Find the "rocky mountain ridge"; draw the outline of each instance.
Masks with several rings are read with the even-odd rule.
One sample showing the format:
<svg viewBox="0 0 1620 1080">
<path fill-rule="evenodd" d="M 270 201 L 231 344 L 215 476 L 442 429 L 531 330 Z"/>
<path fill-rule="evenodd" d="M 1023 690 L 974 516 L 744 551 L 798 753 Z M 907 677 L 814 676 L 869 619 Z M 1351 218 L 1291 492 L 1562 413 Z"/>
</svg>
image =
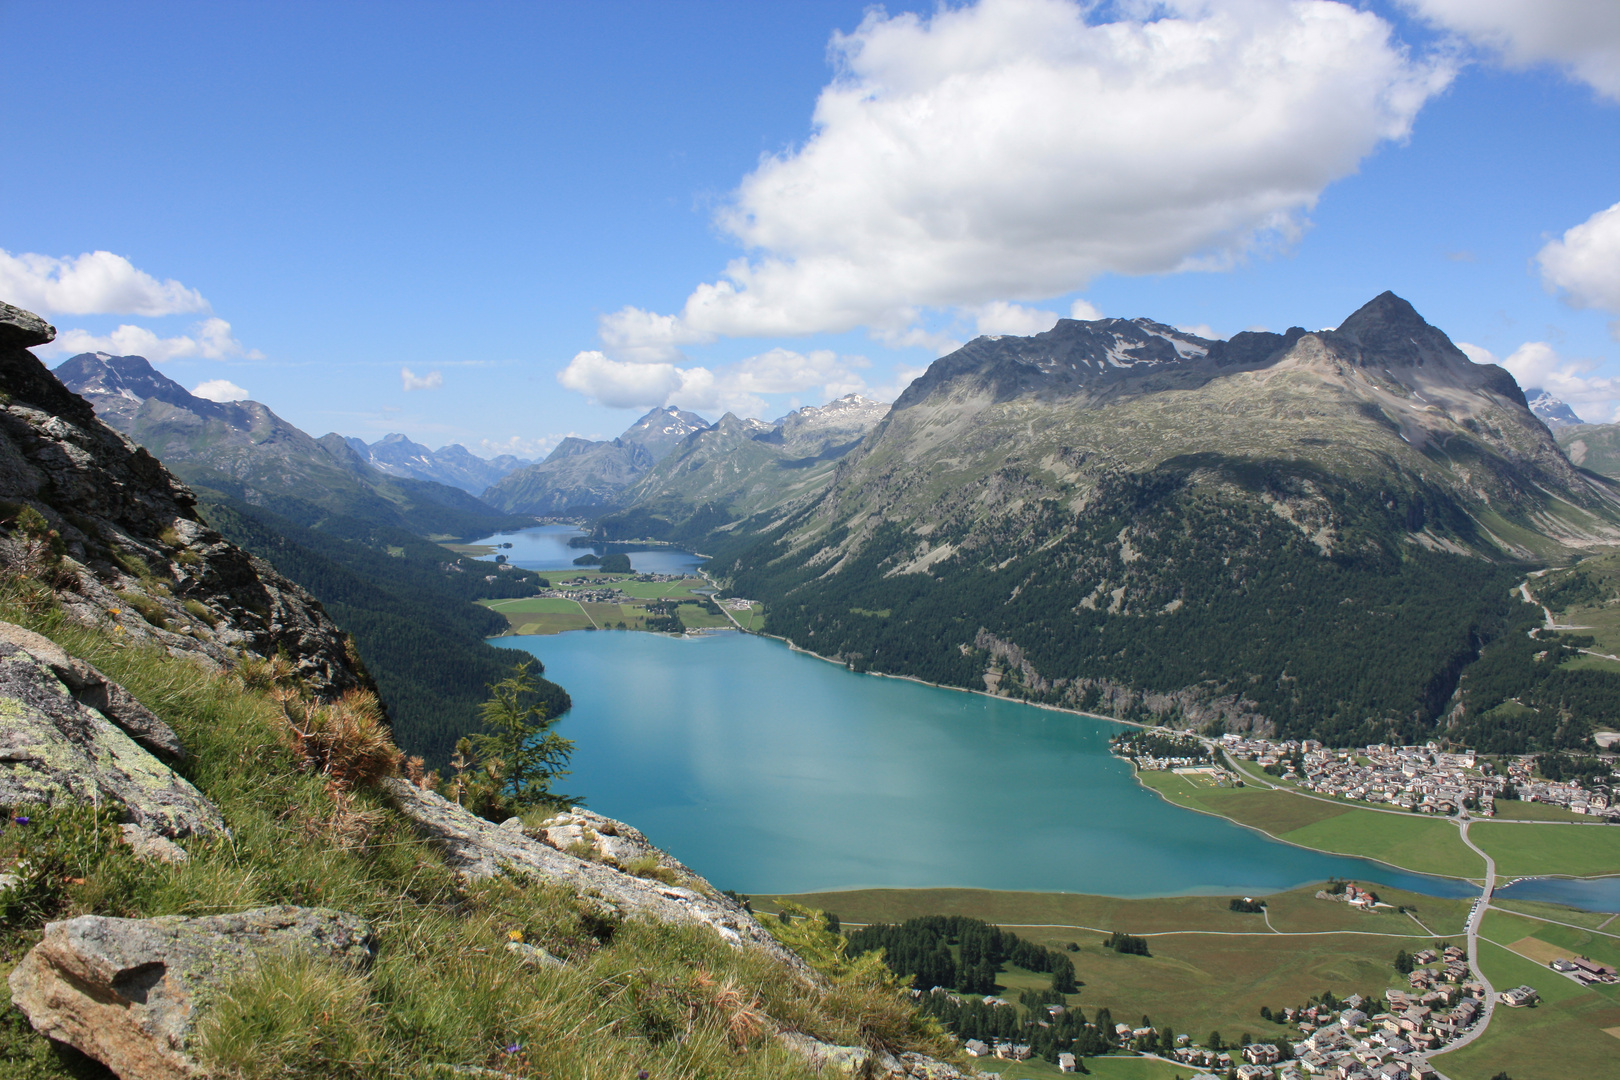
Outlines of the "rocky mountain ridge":
<svg viewBox="0 0 1620 1080">
<path fill-rule="evenodd" d="M 803 469 L 847 454 L 878 422 L 889 406 L 852 394 L 820 406 L 805 406 L 771 423 L 728 413 L 712 425 L 698 415 L 670 407 L 652 409 L 616 439 L 596 442 L 572 437 L 564 440 L 543 463 L 514 472 L 484 494 L 491 505 L 522 513 L 597 515 L 628 509 L 630 535 L 658 535 L 670 529 L 669 515 L 684 522 L 699 505 L 725 505 L 728 520 L 781 500 L 758 497 L 779 486 L 793 499 L 825 482 L 830 473 L 825 470 L 779 478 L 754 475 L 780 461 L 789 469 Z M 721 455 L 741 449 L 748 441 L 759 445 L 746 448 L 743 458 L 699 483 L 693 477 Z M 607 532 L 617 535 L 624 529 L 609 525 Z"/>
<path fill-rule="evenodd" d="M 0 564 L 30 580 L 48 582 L 69 617 L 85 624 L 113 628 L 130 639 L 154 642 L 171 653 L 196 655 L 216 665 L 230 665 L 240 653 L 286 654 L 309 683 L 328 695 L 370 685 L 347 639 L 309 594 L 259 559 L 233 546 L 198 518 L 195 495 L 152 456 L 103 423 L 87 401 L 66 389 L 27 348 L 52 341 L 55 329 L 30 313 L 0 304 L 0 473 L 0 492 L 8 534 L 0 540 Z"/>
<path fill-rule="evenodd" d="M 457 486 L 380 472 L 344 438 L 332 432 L 316 440 L 257 401 L 217 402 L 197 397 L 153 367 L 144 357 L 86 353 L 71 358 L 54 369 L 58 380 L 88 401 L 104 422 L 149 450 L 186 481 L 312 526 L 334 514 L 400 527 L 419 534 L 474 535 L 511 521 Z"/>
<path fill-rule="evenodd" d="M 1222 343 L 1148 320 L 1061 321 L 1044 335 L 978 339 L 932 364 L 861 444 L 841 460 L 823 496 L 711 537 L 736 590 L 769 605 L 768 631 L 853 665 L 1090 709 L 1105 703 L 1122 715 L 1171 716 L 1341 740 L 1430 731 L 1480 642 L 1506 625 L 1509 568 L 1620 543 L 1620 486 L 1570 463 L 1506 370 L 1474 363 L 1400 298 L 1384 293 L 1328 332 L 1244 333 Z M 1421 616 L 1400 598 L 1422 595 Z"/>
</svg>

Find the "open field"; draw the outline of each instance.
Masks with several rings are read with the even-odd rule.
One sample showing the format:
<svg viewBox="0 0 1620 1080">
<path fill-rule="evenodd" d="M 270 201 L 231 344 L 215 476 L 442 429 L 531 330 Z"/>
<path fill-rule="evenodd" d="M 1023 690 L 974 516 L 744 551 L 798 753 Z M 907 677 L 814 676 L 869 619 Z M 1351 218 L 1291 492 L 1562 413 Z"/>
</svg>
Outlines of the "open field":
<svg viewBox="0 0 1620 1080">
<path fill-rule="evenodd" d="M 1017 929 L 1021 935 L 1050 934 L 1060 943 L 1083 940 L 1084 932 L 1067 927 L 1092 927 L 1102 936 L 1117 930 L 1139 935 L 1182 931 L 1210 931 L 1264 934 L 1265 922 L 1261 915 L 1230 911 L 1227 896 L 1191 896 L 1131 899 L 1081 894 L 958 889 L 871 889 L 809 894 L 789 898 L 796 902 L 835 913 L 847 923 L 898 922 L 923 915 L 965 915 Z M 1265 896 L 1275 930 L 1302 933 L 1351 930 L 1400 935 L 1422 935 L 1422 931 L 1407 917 L 1393 912 L 1362 912 L 1345 904 L 1314 899 L 1315 885 Z M 1441 899 L 1387 889 L 1389 902 L 1413 907 L 1426 926 L 1439 935 L 1461 934 L 1469 901 Z M 757 896 L 753 903 L 764 912 L 776 911 L 771 897 Z"/>
<path fill-rule="evenodd" d="M 1396 814 L 1312 798 L 1286 791 L 1260 787 L 1214 788 L 1168 772 L 1139 772 L 1140 781 L 1182 806 L 1208 811 L 1260 830 L 1282 840 L 1333 853 L 1362 856 L 1420 872 L 1473 879 L 1484 873 L 1484 863 L 1463 844 L 1454 824 L 1445 819 Z"/>
<path fill-rule="evenodd" d="M 1493 857 L 1499 877 L 1511 877 L 1556 874 L 1576 876 L 1593 876 L 1620 873 L 1620 826 L 1558 824 L 1540 825 L 1520 825 L 1480 821 L 1470 827 L 1470 836 L 1477 845 Z"/>
<path fill-rule="evenodd" d="M 1588 816 L 1576 814 L 1562 807 L 1540 803 L 1498 799 L 1495 803 L 1495 820 L 1522 820 L 1567 822 L 1597 825 L 1601 823 Z"/>
<path fill-rule="evenodd" d="M 442 543 L 439 545 L 457 555 L 479 558 L 489 556 L 497 550 L 495 545 L 485 544 Z"/>
<path fill-rule="evenodd" d="M 543 614 L 526 615 L 509 619 L 514 633 L 520 635 L 546 635 L 591 628 L 591 623 L 584 613 L 576 608 L 573 613 Z"/>
<path fill-rule="evenodd" d="M 1543 918 L 1574 924 L 1592 929 L 1603 928 L 1603 924 L 1614 918 L 1611 913 L 1591 912 L 1546 902 L 1497 898 L 1492 899 L 1492 906 Z M 1616 920 L 1616 925 L 1604 928 L 1611 932 L 1620 933 L 1620 920 Z"/>
<path fill-rule="evenodd" d="M 1439 938 L 1460 938 L 1469 902 L 1391 892 L 1390 902 L 1412 905 L 1434 935 L 1425 934 L 1411 919 L 1393 912 L 1362 913 L 1342 904 L 1314 899 L 1315 886 L 1266 897 L 1272 923 L 1282 934 L 1268 933 L 1263 915 L 1231 912 L 1228 897 L 1175 897 L 1132 900 L 1098 896 L 957 889 L 921 890 L 863 890 L 793 896 L 793 901 L 838 914 L 845 924 L 900 921 L 925 914 L 962 914 L 994 922 L 1040 944 L 1063 949 L 1075 942 L 1080 951 L 1069 953 L 1084 984 L 1076 1002 L 1090 1013 L 1105 1005 L 1118 1017 L 1135 1023 L 1142 1014 L 1201 1039 L 1212 1029 L 1234 1037 L 1246 1031 L 1258 1037 L 1279 1035 L 1283 1029 L 1259 1018 L 1258 1008 L 1298 1005 L 1327 989 L 1337 994 L 1381 992 L 1401 982 L 1391 963 L 1398 949 L 1413 951 Z M 1122 955 L 1103 948 L 1104 935 L 1116 929 L 1148 937 L 1151 957 Z M 1022 988 L 1046 986 L 1046 977 L 1012 969 L 999 978 L 1013 996 Z M 777 910 L 771 897 L 755 896 L 754 905 L 761 913 Z"/>
<path fill-rule="evenodd" d="M 715 614 L 702 604 L 688 604 L 684 603 L 678 606 L 677 612 L 682 621 L 687 627 L 692 629 L 731 628 L 734 624 L 723 614 Z"/>
<path fill-rule="evenodd" d="M 1484 862 L 1464 845 L 1455 825 L 1444 819 L 1384 813 L 1371 810 L 1351 809 L 1345 813 L 1281 835 L 1281 839 L 1321 850 L 1366 857 L 1432 874 L 1466 878 L 1480 877 L 1485 871 Z"/>
<path fill-rule="evenodd" d="M 1479 960 L 1486 976 L 1500 990 L 1523 984 L 1535 987 L 1543 999 L 1535 1007 L 1516 1009 L 1497 1007 L 1487 1033 L 1471 1045 L 1434 1059 L 1435 1066 L 1456 1080 L 1486 1080 L 1504 1070 L 1511 1075 L 1559 1080 L 1612 1075 L 1620 1041 L 1603 1030 L 1620 1024 L 1620 988 L 1588 989 L 1497 943 L 1519 944 L 1528 932 L 1545 941 L 1544 925 L 1493 911 L 1485 917 Z"/>
<path fill-rule="evenodd" d="M 534 597 L 516 599 L 481 601 L 482 604 L 501 614 L 510 616 L 516 614 L 539 614 L 578 613 L 580 609 L 576 601 L 560 598 Z"/>
<path fill-rule="evenodd" d="M 606 575 L 590 569 L 551 575 L 553 587 L 565 589 L 584 579 L 612 578 L 615 587 L 633 599 L 623 603 L 578 602 L 563 597 L 530 597 L 479 602 L 507 618 L 513 632 L 521 635 L 557 633 L 585 628 L 616 629 L 642 630 L 647 617 L 645 606 L 638 601 L 690 597 L 695 589 L 708 587 L 702 578 L 690 577 L 668 582 L 636 582 L 628 575 Z M 688 628 L 729 628 L 733 625 L 725 616 L 712 614 L 700 603 L 681 603 L 677 610 Z"/>
</svg>

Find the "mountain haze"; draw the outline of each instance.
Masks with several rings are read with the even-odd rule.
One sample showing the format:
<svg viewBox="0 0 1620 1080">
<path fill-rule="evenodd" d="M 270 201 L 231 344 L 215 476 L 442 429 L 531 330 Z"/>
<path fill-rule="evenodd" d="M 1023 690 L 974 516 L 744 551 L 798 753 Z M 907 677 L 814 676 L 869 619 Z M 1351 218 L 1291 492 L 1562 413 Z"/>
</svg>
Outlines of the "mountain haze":
<svg viewBox="0 0 1620 1080">
<path fill-rule="evenodd" d="M 473 495 L 479 494 L 511 472 L 535 463 L 506 453 L 491 459 L 478 457 L 459 444 L 450 444 L 435 451 L 398 433 L 392 433 L 369 445 L 360 439 L 352 437 L 345 440 L 356 454 L 374 468 L 390 475 L 437 482 L 462 489 Z"/>
</svg>

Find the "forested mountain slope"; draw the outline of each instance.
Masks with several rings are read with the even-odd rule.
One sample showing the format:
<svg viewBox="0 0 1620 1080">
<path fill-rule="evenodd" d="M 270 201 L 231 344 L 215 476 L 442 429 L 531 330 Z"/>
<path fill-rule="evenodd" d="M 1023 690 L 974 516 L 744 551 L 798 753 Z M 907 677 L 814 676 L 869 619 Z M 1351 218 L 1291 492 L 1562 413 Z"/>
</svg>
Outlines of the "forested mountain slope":
<svg viewBox="0 0 1620 1080">
<path fill-rule="evenodd" d="M 1474 364 L 1403 300 L 1386 292 L 1331 332 L 1245 333 L 1210 342 L 1147 320 L 1065 321 L 1032 338 L 980 338 L 930 366 L 862 445 L 840 462 L 827 494 L 753 541 L 731 541 L 715 564 L 739 592 L 768 602 L 771 632 L 855 665 L 1067 705 L 1351 741 L 1426 735 L 1446 711 L 1461 671 L 1513 618 L 1509 590 L 1529 563 L 1620 542 L 1620 492 L 1609 481 L 1573 467 L 1502 368 Z"/>
</svg>

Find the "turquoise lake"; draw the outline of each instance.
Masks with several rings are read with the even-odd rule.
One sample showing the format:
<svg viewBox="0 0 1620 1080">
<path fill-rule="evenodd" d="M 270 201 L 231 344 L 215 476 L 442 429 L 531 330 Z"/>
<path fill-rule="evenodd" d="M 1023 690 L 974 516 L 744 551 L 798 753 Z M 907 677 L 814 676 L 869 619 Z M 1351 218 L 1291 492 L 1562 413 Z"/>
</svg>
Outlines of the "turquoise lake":
<svg viewBox="0 0 1620 1080">
<path fill-rule="evenodd" d="M 531 651 L 573 696 L 574 707 L 556 729 L 576 742 L 572 774 L 560 785 L 599 813 L 631 822 L 718 887 L 765 894 L 870 887 L 972 887 L 1138 896 L 1270 892 L 1335 876 L 1444 896 L 1473 895 L 1467 883 L 1412 874 L 1364 860 L 1331 856 L 1287 845 L 1221 819 L 1171 806 L 1135 783 L 1127 763 L 1108 754 L 1107 740 L 1121 725 L 973 694 L 850 672 L 762 637 L 725 633 L 688 638 L 606 631 L 492 639 L 492 644 Z"/>
</svg>

